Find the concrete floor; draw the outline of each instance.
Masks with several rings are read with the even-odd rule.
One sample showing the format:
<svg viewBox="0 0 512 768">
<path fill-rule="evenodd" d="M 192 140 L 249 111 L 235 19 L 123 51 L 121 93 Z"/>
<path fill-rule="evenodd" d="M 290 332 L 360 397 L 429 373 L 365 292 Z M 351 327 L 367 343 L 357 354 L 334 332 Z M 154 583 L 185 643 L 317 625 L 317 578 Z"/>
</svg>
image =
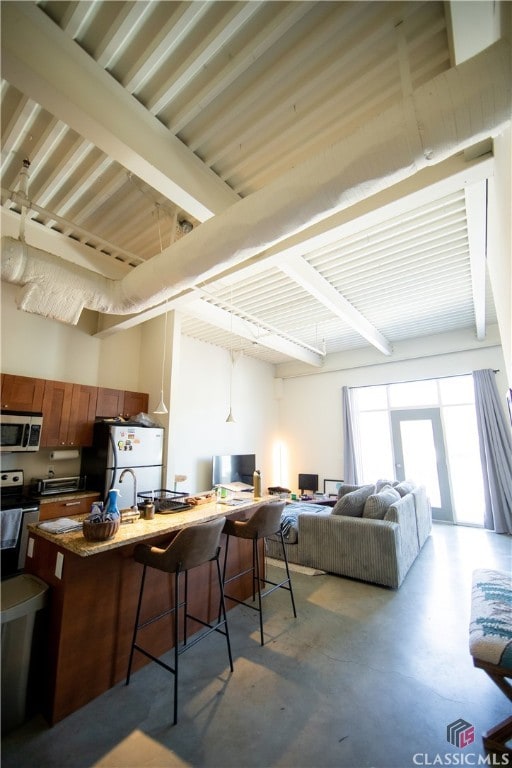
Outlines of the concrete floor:
<svg viewBox="0 0 512 768">
<path fill-rule="evenodd" d="M 512 538 L 476 529 L 437 524 L 398 592 L 330 575 L 292 574 L 299 617 L 293 620 L 288 594 L 281 590 L 266 599 L 266 646 L 259 646 L 258 613 L 240 606 L 229 613 L 235 672 L 230 675 L 224 639 L 214 634 L 181 657 L 179 725 L 172 727 L 172 688 L 170 675 L 153 663 L 135 674 L 128 688 L 122 683 L 50 729 L 38 716 L 2 740 L 2 768 L 78 768 L 89 766 L 132 768 L 183 766 L 235 768 L 282 766 L 297 768 L 403 768 L 432 765 L 479 764 L 482 732 L 510 714 L 510 703 L 482 671 L 474 668 L 467 648 L 472 569 L 481 567 L 510 570 Z M 475 726 L 475 742 L 461 751 L 447 742 L 446 726 L 461 718 Z M 492 765 L 503 765 L 496 756 Z"/>
</svg>

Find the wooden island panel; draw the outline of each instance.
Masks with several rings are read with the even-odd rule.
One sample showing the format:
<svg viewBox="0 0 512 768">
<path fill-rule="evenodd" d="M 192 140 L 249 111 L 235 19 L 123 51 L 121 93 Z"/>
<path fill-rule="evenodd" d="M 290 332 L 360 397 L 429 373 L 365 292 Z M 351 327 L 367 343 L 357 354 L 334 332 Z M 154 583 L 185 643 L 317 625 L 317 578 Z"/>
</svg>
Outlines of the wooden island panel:
<svg viewBox="0 0 512 768">
<path fill-rule="evenodd" d="M 26 571 L 37 575 L 50 586 L 49 595 L 47 643 L 47 677 L 44 683 L 44 699 L 41 706 L 42 712 L 50 724 L 54 724 L 125 679 L 127 668 L 142 570 L 142 566 L 133 559 L 134 542 L 125 542 L 120 545 L 89 556 L 80 555 L 59 544 L 63 537 L 35 534 L 32 557 L 27 557 Z M 214 562 L 189 572 L 189 598 L 190 612 L 207 621 L 217 619 L 219 603 L 219 593 Z M 152 569 L 148 569 L 142 620 L 173 606 L 173 577 Z M 171 616 L 147 626 L 140 636 L 141 643 L 153 649 L 156 655 L 161 655 L 174 646 Z M 247 568 L 252 559 L 252 541 L 232 539 L 229 548 L 228 574 Z M 242 600 L 252 596 L 252 581 L 250 573 L 230 585 L 230 593 Z M 177 534 L 176 530 L 145 538 L 146 543 L 164 546 Z M 258 504 L 253 503 L 243 510 L 237 509 L 229 517 L 246 517 Z M 134 657 L 134 671 L 150 661 L 137 651 Z M 58 553 L 63 557 L 61 579 L 55 574 Z M 207 505 L 216 508 L 218 516 L 234 509 L 229 507 L 219 510 L 219 505 Z M 202 627 L 190 624 L 189 636 Z M 223 561 L 225 539 L 222 535 L 221 565 Z M 263 547 L 261 553 L 262 573 L 264 568 Z M 82 534 L 72 533 L 63 536 L 74 537 Z M 227 609 L 237 605 L 228 601 Z M 130 523 L 120 527 L 126 530 Z"/>
</svg>

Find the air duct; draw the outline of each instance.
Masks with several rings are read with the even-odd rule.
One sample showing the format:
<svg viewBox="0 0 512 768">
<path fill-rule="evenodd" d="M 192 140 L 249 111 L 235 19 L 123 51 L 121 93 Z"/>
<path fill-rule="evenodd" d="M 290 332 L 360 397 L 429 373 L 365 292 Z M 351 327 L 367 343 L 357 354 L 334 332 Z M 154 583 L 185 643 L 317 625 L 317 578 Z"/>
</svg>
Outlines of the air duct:
<svg viewBox="0 0 512 768">
<path fill-rule="evenodd" d="M 389 109 L 342 142 L 292 170 L 261 190 L 236 203 L 151 259 L 135 268 L 121 280 L 111 280 L 9 238 L 2 238 L 2 279 L 23 286 L 17 305 L 26 311 L 72 323 L 77 323 L 82 308 L 116 314 L 131 314 L 147 310 L 220 271 L 236 265 L 320 221 L 416 173 L 427 165 L 436 164 L 482 140 L 499 134 L 511 120 L 510 45 L 502 39 L 473 58 L 442 74 L 418 89 L 402 106 Z"/>
</svg>

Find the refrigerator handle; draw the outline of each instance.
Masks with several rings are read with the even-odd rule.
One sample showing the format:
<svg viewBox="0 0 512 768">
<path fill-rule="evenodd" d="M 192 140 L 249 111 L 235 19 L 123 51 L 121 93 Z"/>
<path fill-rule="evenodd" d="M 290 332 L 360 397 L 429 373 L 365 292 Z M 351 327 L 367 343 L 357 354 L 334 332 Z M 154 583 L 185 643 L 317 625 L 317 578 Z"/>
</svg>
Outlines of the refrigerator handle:
<svg viewBox="0 0 512 768">
<path fill-rule="evenodd" d="M 116 445 L 112 433 L 112 429 L 109 429 L 108 436 L 109 434 L 109 439 L 112 448 L 113 468 L 111 479 L 110 486 L 107 490 L 105 498 L 105 503 L 107 499 L 109 491 L 113 489 L 114 485 L 115 478 L 117 470 L 117 454 Z"/>
</svg>

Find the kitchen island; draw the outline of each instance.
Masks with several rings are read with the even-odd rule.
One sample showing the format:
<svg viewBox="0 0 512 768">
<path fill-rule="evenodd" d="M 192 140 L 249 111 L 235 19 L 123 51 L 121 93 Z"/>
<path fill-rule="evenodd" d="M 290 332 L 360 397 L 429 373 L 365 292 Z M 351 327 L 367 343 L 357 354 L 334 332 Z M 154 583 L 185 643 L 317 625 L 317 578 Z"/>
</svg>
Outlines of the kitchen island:
<svg viewBox="0 0 512 768">
<path fill-rule="evenodd" d="M 152 520 L 139 520 L 122 524 L 114 538 L 101 542 L 87 541 L 80 530 L 56 535 L 43 530 L 36 525 L 29 526 L 29 540 L 25 570 L 40 578 L 50 586 L 47 621 L 44 635 L 46 664 L 41 682 L 42 699 L 39 707 L 51 726 L 125 679 L 130 649 L 142 568 L 133 558 L 134 546 L 140 542 L 165 547 L 180 529 L 224 516 L 242 520 L 272 496 L 255 500 L 251 498 L 237 507 L 213 502 L 170 514 L 156 514 Z M 209 563 L 189 572 L 190 612 L 210 622 L 218 616 L 219 594 L 214 563 Z M 146 619 L 173 605 L 173 576 L 148 568 L 143 612 Z M 158 656 L 173 648 L 172 615 L 145 628 L 144 642 Z M 252 542 L 236 539 L 229 547 L 228 575 L 249 567 L 252 555 Z M 252 577 L 248 574 L 236 582 L 233 595 L 243 600 L 252 595 Z M 142 654 L 134 654 L 134 671 L 149 662 Z M 201 627 L 192 623 L 190 634 Z M 264 569 L 264 558 L 262 549 L 261 556 Z"/>
</svg>

